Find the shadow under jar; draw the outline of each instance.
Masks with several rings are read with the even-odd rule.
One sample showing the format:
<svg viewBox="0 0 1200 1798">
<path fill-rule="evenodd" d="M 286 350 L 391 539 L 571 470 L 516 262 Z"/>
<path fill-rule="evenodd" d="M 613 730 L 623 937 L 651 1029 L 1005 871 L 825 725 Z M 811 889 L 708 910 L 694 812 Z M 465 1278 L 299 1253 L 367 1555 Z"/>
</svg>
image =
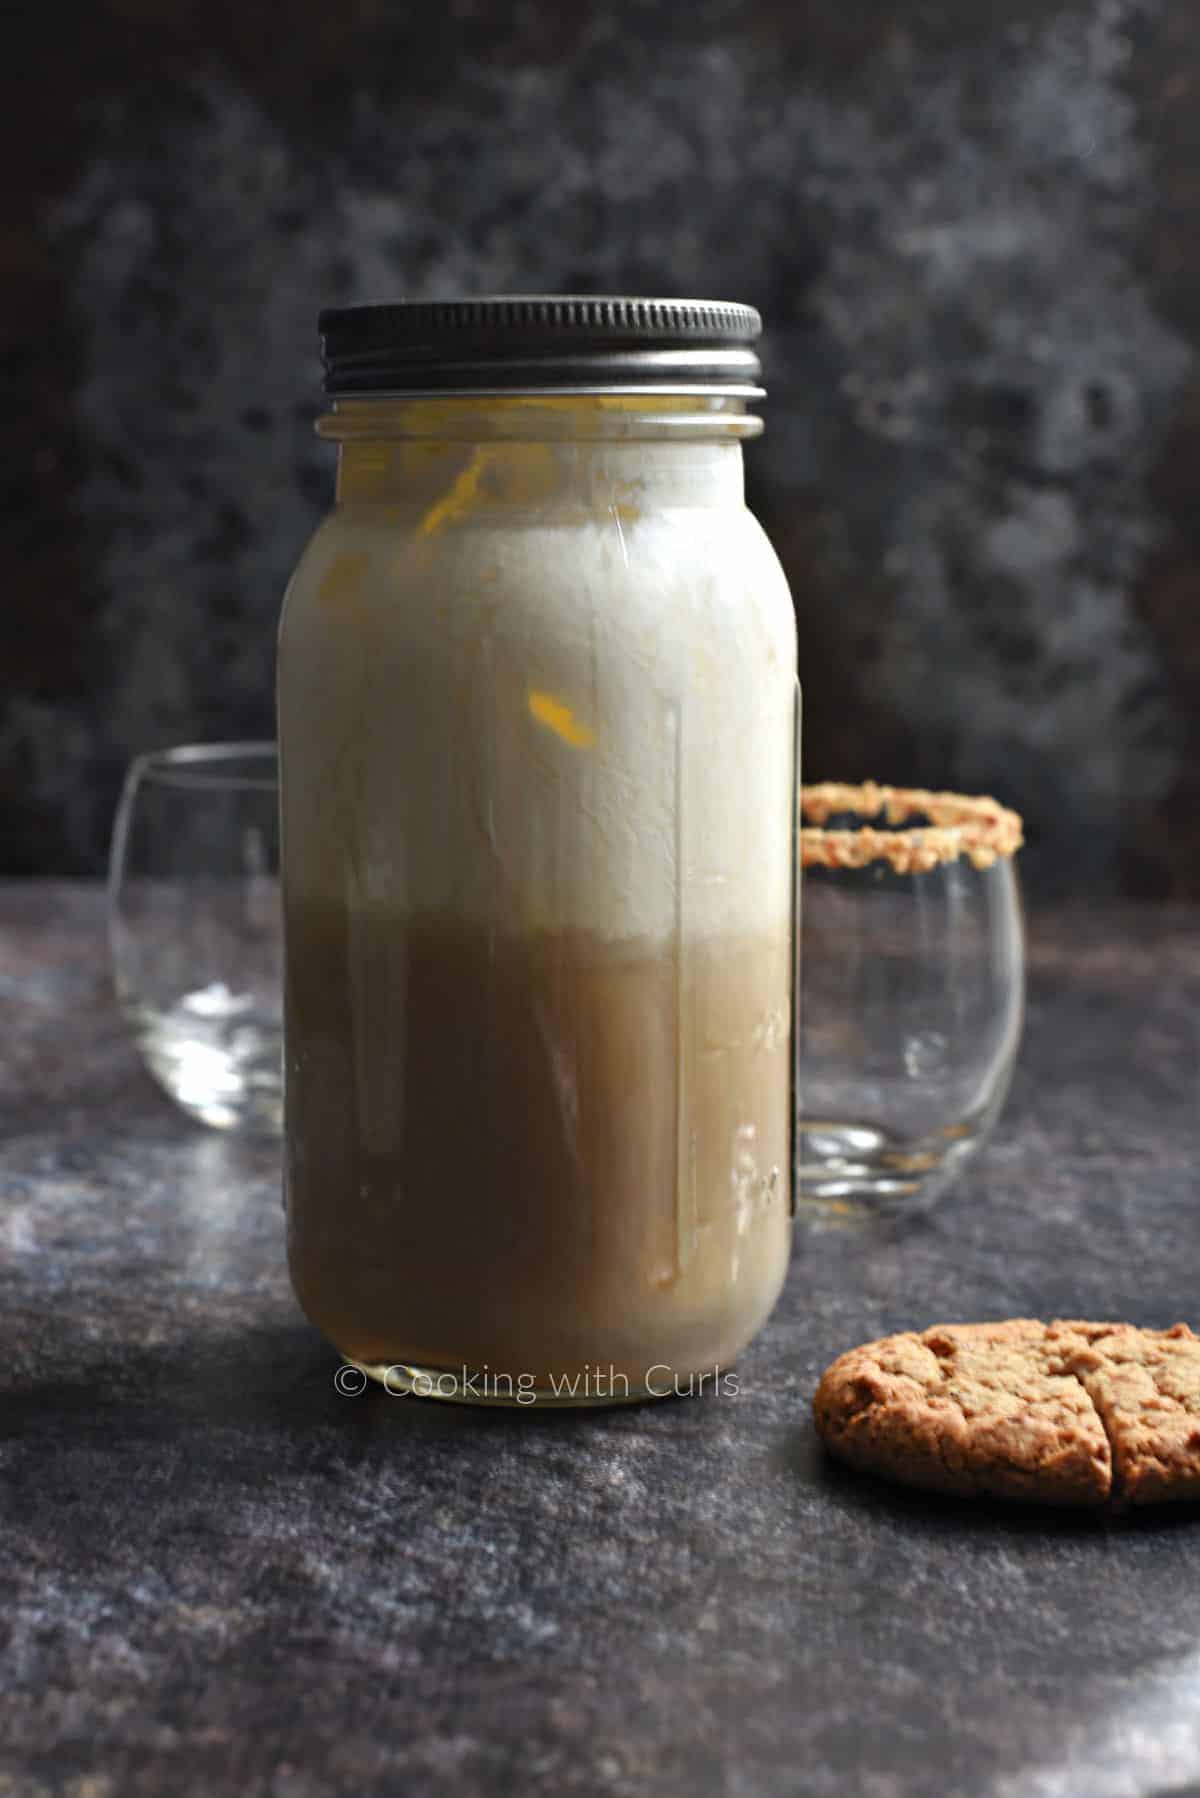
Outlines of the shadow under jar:
<svg viewBox="0 0 1200 1798">
<path fill-rule="evenodd" d="M 1020 818 L 991 800 L 877 786 L 829 783 L 801 788 L 801 827 L 803 979 L 798 1078 L 797 1189 L 800 1202 L 841 1214 L 876 1208 L 915 1209 L 936 1199 L 980 1146 L 1004 1104 L 1020 1037 L 1024 994 L 1023 923 L 1013 856 L 1021 841 Z"/>
<path fill-rule="evenodd" d="M 286 964 L 286 1164 L 290 1268 L 302 1307 L 343 1354 L 398 1390 L 483 1402 L 589 1403 L 689 1391 L 745 1347 L 775 1305 L 789 1257 L 796 647 L 790 598 L 775 554 L 744 503 L 741 439 L 754 433 L 757 316 L 747 308 L 692 302 L 520 299 L 372 308 L 323 316 L 328 387 L 337 403 L 318 428 L 340 445 L 337 507 L 309 546 L 285 598 L 279 672 Z"/>
</svg>

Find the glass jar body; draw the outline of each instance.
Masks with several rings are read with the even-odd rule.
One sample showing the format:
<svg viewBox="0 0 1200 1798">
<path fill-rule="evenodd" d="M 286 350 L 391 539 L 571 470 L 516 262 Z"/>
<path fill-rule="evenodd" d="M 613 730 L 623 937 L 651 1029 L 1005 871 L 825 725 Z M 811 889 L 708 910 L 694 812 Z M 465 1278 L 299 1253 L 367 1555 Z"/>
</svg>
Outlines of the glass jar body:
<svg viewBox="0 0 1200 1798">
<path fill-rule="evenodd" d="M 343 1353 L 400 1388 L 468 1398 L 584 1402 L 675 1390 L 728 1363 L 765 1321 L 782 1284 L 790 1243 L 792 903 L 795 772 L 795 627 L 783 573 L 742 498 L 740 443 L 718 431 L 678 441 L 602 407 L 445 401 L 367 410 L 343 446 L 338 506 L 311 543 L 287 593 L 280 639 L 279 689 L 285 938 L 286 1160 L 290 1269 L 303 1308 Z"/>
</svg>

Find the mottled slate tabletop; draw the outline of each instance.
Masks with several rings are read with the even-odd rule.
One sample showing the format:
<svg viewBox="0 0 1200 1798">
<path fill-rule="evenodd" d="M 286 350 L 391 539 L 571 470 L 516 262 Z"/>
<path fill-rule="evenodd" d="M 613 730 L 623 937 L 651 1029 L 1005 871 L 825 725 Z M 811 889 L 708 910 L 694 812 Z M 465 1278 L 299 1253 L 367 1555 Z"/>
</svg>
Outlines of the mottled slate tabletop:
<svg viewBox="0 0 1200 1798">
<path fill-rule="evenodd" d="M 1200 909 L 1032 909 L 1029 1018 L 1013 1097 L 990 1146 L 930 1217 L 847 1228 L 801 1222 L 786 1295 L 728 1394 L 582 1414 L 486 1413 L 334 1388 L 338 1360 L 297 1312 L 284 1271 L 278 1147 L 226 1139 L 185 1121 L 141 1072 L 107 984 L 100 889 L 90 884 L 0 887 L 0 1638 L 0 1795 L 111 1798 L 232 1792 L 282 1798 L 358 1795 L 630 1794 L 638 1798 L 831 1794 L 1105 1798 L 1200 1791 L 1200 1514 L 1191 1509 L 1096 1522 L 906 1496 L 832 1468 L 813 1437 L 808 1404 L 820 1368 L 855 1340 L 933 1321 L 1018 1314 L 1119 1316 L 1150 1325 L 1200 1319 Z"/>
</svg>

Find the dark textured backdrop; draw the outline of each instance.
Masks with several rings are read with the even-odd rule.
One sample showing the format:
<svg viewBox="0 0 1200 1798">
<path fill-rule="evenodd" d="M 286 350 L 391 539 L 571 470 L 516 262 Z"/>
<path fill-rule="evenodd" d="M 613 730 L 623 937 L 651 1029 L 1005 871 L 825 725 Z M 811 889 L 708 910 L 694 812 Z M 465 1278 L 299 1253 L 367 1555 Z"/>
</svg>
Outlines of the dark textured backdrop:
<svg viewBox="0 0 1200 1798">
<path fill-rule="evenodd" d="M 752 450 L 752 499 L 781 551 L 798 603 L 810 777 L 868 775 L 994 790 L 1028 815 L 1030 883 L 1200 894 L 1200 31 L 1195 0 L 947 0 L 895 7 L 891 0 L 600 0 L 439 0 L 439 4 L 108 0 L 77 15 L 45 7 L 20 58 L 19 154 L 5 158 L 8 294 L 3 345 L 14 478 L 3 551 L 0 867 L 13 871 L 98 869 L 124 759 L 170 740 L 269 732 L 274 622 L 284 579 L 331 488 L 329 455 L 310 434 L 317 401 L 314 316 L 320 303 L 504 289 L 647 291 L 750 299 L 768 318 L 769 435 Z"/>
</svg>

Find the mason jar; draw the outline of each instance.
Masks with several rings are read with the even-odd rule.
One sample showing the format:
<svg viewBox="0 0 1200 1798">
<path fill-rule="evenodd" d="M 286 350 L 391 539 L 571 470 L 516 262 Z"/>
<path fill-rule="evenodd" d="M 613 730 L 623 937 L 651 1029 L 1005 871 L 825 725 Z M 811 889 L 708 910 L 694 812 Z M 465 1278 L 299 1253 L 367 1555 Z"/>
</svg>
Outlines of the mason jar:
<svg viewBox="0 0 1200 1798">
<path fill-rule="evenodd" d="M 278 651 L 285 946 L 286 1186 L 291 1276 L 303 1309 L 342 1354 L 398 1391 L 498 1403 L 586 1403 L 712 1389 L 772 1311 L 786 1273 L 791 1232 L 793 915 L 797 700 L 793 611 L 781 566 L 743 499 L 742 441 L 756 433 L 758 315 L 748 307 L 712 302 L 545 297 L 361 307 L 321 315 L 329 410 L 317 428 L 338 445 L 337 504 L 311 540 L 286 594 Z"/>
</svg>

